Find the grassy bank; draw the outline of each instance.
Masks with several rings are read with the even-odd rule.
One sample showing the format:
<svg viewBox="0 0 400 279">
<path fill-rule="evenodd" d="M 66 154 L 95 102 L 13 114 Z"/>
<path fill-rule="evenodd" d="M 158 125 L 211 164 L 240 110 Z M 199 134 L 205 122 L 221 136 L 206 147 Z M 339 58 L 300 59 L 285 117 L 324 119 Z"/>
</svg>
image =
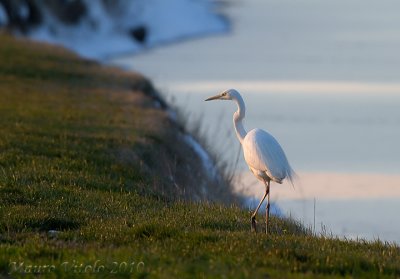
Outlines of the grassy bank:
<svg viewBox="0 0 400 279">
<path fill-rule="evenodd" d="M 400 277 L 400 249 L 390 244 L 345 241 L 315 237 L 293 221 L 275 218 L 270 221 L 274 232 L 271 236 L 250 233 L 249 212 L 236 207 L 207 202 L 203 200 L 230 200 L 230 194 L 226 188 L 211 183 L 201 168 L 201 163 L 194 152 L 181 138 L 182 127 L 171 121 L 149 82 L 139 75 L 126 73 L 83 60 L 60 48 L 0 36 L 0 272 L 5 277 L 30 277 L 34 271 L 48 277 L 109 277 L 111 272 L 120 277 L 161 278 L 223 277 L 245 278 L 270 277 L 280 278 L 341 277 Z"/>
</svg>

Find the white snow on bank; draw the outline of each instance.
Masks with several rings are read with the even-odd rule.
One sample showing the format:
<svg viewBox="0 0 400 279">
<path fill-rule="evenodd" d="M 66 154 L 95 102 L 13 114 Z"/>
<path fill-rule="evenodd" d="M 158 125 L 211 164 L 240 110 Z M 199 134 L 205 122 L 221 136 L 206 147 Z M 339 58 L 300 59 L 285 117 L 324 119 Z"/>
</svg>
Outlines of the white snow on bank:
<svg viewBox="0 0 400 279">
<path fill-rule="evenodd" d="M 44 23 L 30 33 L 29 37 L 34 39 L 62 45 L 74 50 L 83 56 L 96 59 L 103 59 L 116 54 L 127 53 L 136 53 L 143 49 L 160 44 L 177 40 L 188 37 L 223 32 L 228 28 L 226 21 L 214 13 L 213 9 L 214 5 L 210 0 L 200 0 L 196 1 L 186 0 L 177 0 L 115 1 L 112 7 L 105 7 L 100 0 L 84 0 L 88 12 L 78 24 L 69 26 L 61 23 L 48 12 L 44 14 Z M 130 34 L 131 30 L 142 25 L 146 30 L 146 38 L 144 43 L 137 42 Z"/>
<path fill-rule="evenodd" d="M 8 23 L 8 17 L 6 11 L 5 11 L 3 6 L 2 5 L 1 3 L 0 5 L 0 26 L 5 25 Z"/>
<path fill-rule="evenodd" d="M 214 164 L 210 156 L 209 155 L 204 149 L 191 135 L 187 134 L 186 133 L 183 137 L 185 141 L 189 144 L 198 155 L 202 161 L 203 166 L 206 172 L 212 180 L 217 180 L 219 179 L 219 175 L 215 165 Z"/>
</svg>

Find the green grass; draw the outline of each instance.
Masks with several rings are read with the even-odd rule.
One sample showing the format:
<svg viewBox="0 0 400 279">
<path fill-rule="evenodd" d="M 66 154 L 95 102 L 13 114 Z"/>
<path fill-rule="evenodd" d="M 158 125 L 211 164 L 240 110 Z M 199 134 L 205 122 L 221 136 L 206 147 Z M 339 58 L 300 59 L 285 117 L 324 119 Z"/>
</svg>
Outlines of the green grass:
<svg viewBox="0 0 400 279">
<path fill-rule="evenodd" d="M 398 246 L 388 243 L 341 240 L 314 236 L 296 221 L 272 217 L 272 235 L 250 233 L 250 214 L 241 208 L 210 202 L 195 202 L 205 177 L 190 150 L 175 134 L 182 128 L 170 121 L 167 112 L 153 107 L 153 99 L 146 94 L 152 90 L 151 85 L 140 75 L 128 74 L 83 60 L 61 49 L 0 35 L 0 276 L 28 278 L 40 273 L 43 277 L 62 278 L 108 277 L 112 274 L 119 277 L 156 278 L 191 278 L 195 277 L 228 278 L 273 278 L 400 277 L 400 251 Z M 221 189 L 213 193 L 212 200 L 220 198 Z"/>
</svg>

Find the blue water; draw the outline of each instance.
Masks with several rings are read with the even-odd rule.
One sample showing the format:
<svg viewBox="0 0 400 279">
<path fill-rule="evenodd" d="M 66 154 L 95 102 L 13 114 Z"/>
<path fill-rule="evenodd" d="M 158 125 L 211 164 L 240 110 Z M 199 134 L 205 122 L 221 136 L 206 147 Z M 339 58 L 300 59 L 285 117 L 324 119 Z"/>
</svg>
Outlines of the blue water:
<svg viewBox="0 0 400 279">
<path fill-rule="evenodd" d="M 206 135 L 225 160 L 234 162 L 240 146 L 233 133 L 232 114 L 236 108 L 233 104 L 226 102 L 204 102 L 205 98 L 233 86 L 238 89 L 244 97 L 247 107 L 245 126 L 248 130 L 257 127 L 270 131 L 282 145 L 294 169 L 300 172 L 375 173 L 385 175 L 400 175 L 400 54 L 400 18 L 399 14 L 400 2 L 392 0 L 374 1 L 370 0 L 338 1 L 331 2 L 312 0 L 291 1 L 287 0 L 251 0 L 232 2 L 225 10 L 232 20 L 233 32 L 225 35 L 191 41 L 159 48 L 137 56 L 124 56 L 110 62 L 141 72 L 150 77 L 165 97 L 191 115 L 192 119 L 201 118 Z M 336 235 L 400 241 L 400 221 L 397 213 L 400 209 L 400 197 L 395 196 L 391 199 L 377 199 L 372 196 L 368 199 L 317 199 L 317 229 L 321 232 L 325 226 Z M 281 200 L 278 204 L 284 213 L 293 215 L 307 223 L 313 223 L 312 201 Z M 238 170 L 246 170 L 245 162 L 240 157 Z"/>
<path fill-rule="evenodd" d="M 225 103 L 203 103 L 204 98 L 234 85 L 243 93 L 247 106 L 246 125 L 247 129 L 258 127 L 269 130 L 282 144 L 296 169 L 307 171 L 371 172 L 400 174 L 400 108 L 400 54 L 400 38 L 397 34 L 400 27 L 400 18 L 396 12 L 400 7 L 400 3 L 393 1 L 337 1 L 330 3 L 315 1 L 270 1 L 253 0 L 244 2 L 235 2 L 225 11 L 232 18 L 233 32 L 225 35 L 192 41 L 156 49 L 138 56 L 122 57 L 113 61 L 150 76 L 160 90 L 173 99 L 176 104 L 197 118 L 201 117 L 212 141 L 218 141 L 212 138 L 224 138 L 225 142 L 235 142 L 232 135 L 226 136 L 226 131 L 232 131 L 231 114 L 235 109 L 234 105 Z M 280 91 L 278 86 L 272 89 L 262 85 L 267 80 L 283 84 L 295 84 L 291 88 Z M 314 84 L 322 81 L 321 91 L 300 85 L 303 81 Z M 351 82 L 363 83 L 367 90 L 351 88 Z M 231 161 L 230 152 L 224 156 Z M 255 84 L 262 82 L 260 86 L 253 88 Z M 379 85 L 371 88 L 370 83 Z M 215 130 L 223 131 L 216 135 Z"/>
</svg>

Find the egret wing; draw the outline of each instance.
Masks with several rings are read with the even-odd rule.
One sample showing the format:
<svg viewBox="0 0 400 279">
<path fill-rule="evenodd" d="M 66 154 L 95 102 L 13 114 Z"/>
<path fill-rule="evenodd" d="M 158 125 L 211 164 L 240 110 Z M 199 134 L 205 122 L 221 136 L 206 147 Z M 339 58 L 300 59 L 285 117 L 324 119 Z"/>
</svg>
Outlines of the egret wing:
<svg viewBox="0 0 400 279">
<path fill-rule="evenodd" d="M 261 171 L 265 171 L 270 178 L 275 181 L 280 182 L 286 177 L 292 180 L 293 171 L 290 166 L 282 148 L 274 137 L 265 131 L 258 129 L 252 129 L 246 136 L 242 143 L 245 159 L 248 165 L 254 169 Z"/>
</svg>

